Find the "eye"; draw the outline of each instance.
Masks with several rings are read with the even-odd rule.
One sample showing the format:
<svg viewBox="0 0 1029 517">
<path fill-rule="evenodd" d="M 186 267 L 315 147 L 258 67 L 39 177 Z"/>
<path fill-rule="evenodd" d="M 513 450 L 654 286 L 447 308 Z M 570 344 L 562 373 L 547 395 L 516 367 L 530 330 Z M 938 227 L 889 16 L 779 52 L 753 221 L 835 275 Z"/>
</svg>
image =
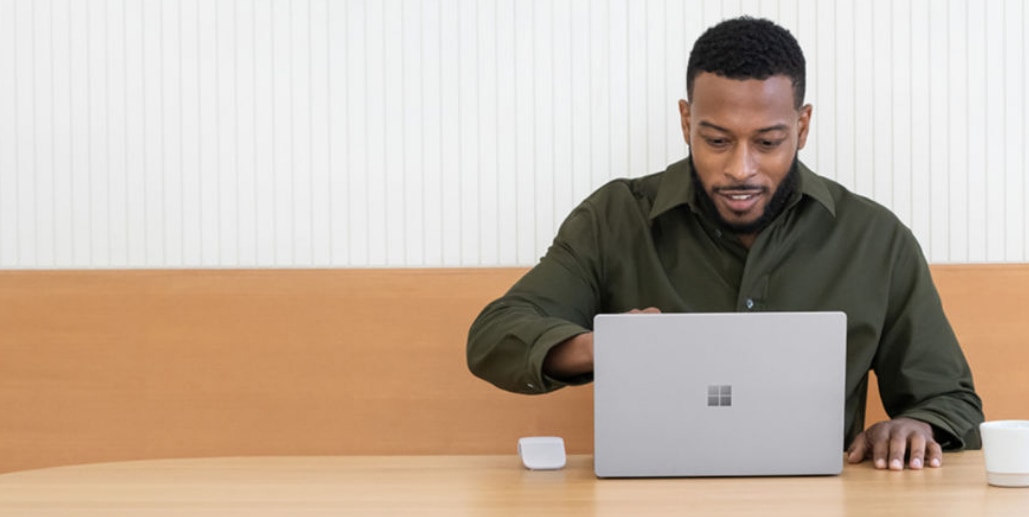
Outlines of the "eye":
<svg viewBox="0 0 1029 517">
<path fill-rule="evenodd" d="M 712 137 L 705 137 L 705 141 L 709 146 L 717 148 L 722 147 L 728 145 L 728 139 L 724 138 Z"/>
<path fill-rule="evenodd" d="M 768 150 L 775 149 L 783 143 L 783 139 L 776 140 L 772 140 L 764 139 L 757 142 L 763 148 Z"/>
</svg>

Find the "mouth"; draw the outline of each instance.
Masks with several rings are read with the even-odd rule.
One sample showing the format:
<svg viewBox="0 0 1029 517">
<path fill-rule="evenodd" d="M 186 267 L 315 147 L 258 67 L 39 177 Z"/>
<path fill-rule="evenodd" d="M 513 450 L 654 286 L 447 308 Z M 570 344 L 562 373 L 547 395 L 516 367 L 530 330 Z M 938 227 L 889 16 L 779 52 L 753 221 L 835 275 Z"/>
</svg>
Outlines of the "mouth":
<svg viewBox="0 0 1029 517">
<path fill-rule="evenodd" d="M 738 215 L 743 215 L 755 208 L 755 207 L 766 192 L 766 189 L 759 188 L 717 188 L 713 190 L 716 197 L 722 200 L 722 204 L 730 211 Z"/>
</svg>

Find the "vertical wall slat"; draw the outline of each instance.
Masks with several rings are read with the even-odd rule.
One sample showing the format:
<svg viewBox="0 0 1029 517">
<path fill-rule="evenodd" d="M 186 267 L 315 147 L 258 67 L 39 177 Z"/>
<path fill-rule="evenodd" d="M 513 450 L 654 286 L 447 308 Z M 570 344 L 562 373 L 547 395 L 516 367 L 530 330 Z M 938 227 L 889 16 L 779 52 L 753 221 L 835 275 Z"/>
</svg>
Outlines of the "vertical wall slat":
<svg viewBox="0 0 1029 517">
<path fill-rule="evenodd" d="M 53 85 L 52 89 L 53 173 L 53 211 L 51 215 L 54 222 L 53 246 L 55 259 L 54 267 L 71 267 L 75 265 L 74 246 L 74 221 L 71 208 L 73 201 L 72 178 L 72 137 L 70 121 L 72 109 L 71 94 L 71 53 L 69 27 L 70 5 L 64 0 L 54 0 L 51 4 L 50 32 L 51 36 L 52 61 L 49 65 L 52 71 Z M 138 211 L 134 213 L 130 211 L 126 216 L 126 227 L 141 230 L 129 233 L 127 240 L 135 245 L 129 245 L 129 261 L 142 262 L 143 235 Z M 126 121 L 126 133 L 136 137 L 134 141 L 126 142 L 127 157 L 141 157 L 139 147 L 141 131 L 132 132 L 132 118 Z M 140 97 L 131 95 L 137 83 L 126 83 L 126 102 Z M 5 172 L 13 169 L 0 164 L 0 185 Z M 127 204 L 130 210 L 139 201 L 137 197 Z M 5 231 L 0 223 L 0 249 Z M 129 176 L 129 181 L 139 178 L 139 174 Z M 126 54 L 126 66 L 130 63 L 129 58 L 130 54 Z M 5 99 L 12 99 L 7 95 L 0 94 Z M 1 115 L 6 120 L 14 120 Z M 8 141 L 1 136 L 0 140 Z"/>
<path fill-rule="evenodd" d="M 371 217 L 383 219 L 385 255 L 376 265 L 403 266 L 406 256 L 407 229 L 404 224 L 406 212 L 408 208 L 404 195 L 404 163 L 403 156 L 410 145 L 402 128 L 405 110 L 409 104 L 404 95 L 403 85 L 406 80 L 403 65 L 403 46 L 409 35 L 404 33 L 401 0 L 387 0 L 382 2 L 383 27 L 381 34 L 383 48 L 384 66 L 382 74 L 383 86 L 382 91 L 383 97 L 382 112 L 379 117 L 382 121 L 382 167 L 381 180 L 373 197 L 376 210 Z"/>
<path fill-rule="evenodd" d="M 534 120 L 532 153 L 534 157 L 532 168 L 532 182 L 533 188 L 530 193 L 535 201 L 532 209 L 534 224 L 532 225 L 534 248 L 540 251 L 545 250 L 551 241 L 555 225 L 554 194 L 554 155 L 555 151 L 554 134 L 554 51 L 553 2 L 549 0 L 534 0 L 532 11 L 533 29 L 531 33 L 533 58 L 533 104 Z"/>
<path fill-rule="evenodd" d="M 235 17 L 234 68 L 235 95 L 236 131 L 234 142 L 237 167 L 237 212 L 238 222 L 236 230 L 238 266 L 249 267 L 259 265 L 258 254 L 259 217 L 258 196 L 257 124 L 256 44 L 256 15 L 259 8 L 257 2 L 237 0 L 234 4 Z"/>
<path fill-rule="evenodd" d="M 570 87 L 573 83 L 573 66 L 570 0 L 559 0 L 552 2 L 551 48 L 552 69 L 551 82 L 552 115 L 551 180 L 552 204 L 551 208 L 550 231 L 540 232 L 544 245 L 549 245 L 554 232 L 554 225 L 559 224 L 568 214 L 572 205 L 573 180 L 575 175 L 573 158 L 574 148 L 574 131 L 577 119 L 572 107 L 574 94 Z"/>
<path fill-rule="evenodd" d="M 479 51 L 478 0 L 457 0 L 455 16 L 456 20 L 457 70 L 455 86 L 458 97 L 456 109 L 452 114 L 458 126 L 454 135 L 458 149 L 457 168 L 452 177 L 455 182 L 453 192 L 455 209 L 449 213 L 454 217 L 453 228 L 458 234 L 455 265 L 475 265 L 479 263 L 480 253 L 479 236 L 480 218 L 479 171 L 483 158 L 479 144 L 480 122 Z"/>
<path fill-rule="evenodd" d="M 14 185 L 15 172 L 18 167 L 16 156 L 16 141 L 18 134 L 16 118 L 17 102 L 15 75 L 17 47 L 17 26 L 15 12 L 16 0 L 0 0 L 0 59 L 0 265 L 11 267 L 18 267 L 17 253 L 19 248 L 16 238 L 15 224 L 17 216 L 17 198 Z"/>
<path fill-rule="evenodd" d="M 948 224 L 950 231 L 950 260 L 960 262 L 971 260 L 968 224 L 969 205 L 967 200 L 969 179 L 973 172 L 970 157 L 968 130 L 970 119 L 969 113 L 972 108 L 969 98 L 969 61 L 979 58 L 971 55 L 968 48 L 969 39 L 967 2 L 960 0 L 950 0 L 948 7 L 947 29 L 949 40 L 948 50 L 949 76 L 947 84 L 949 89 L 950 122 L 948 126 L 948 150 L 950 154 L 950 207 Z"/>
<path fill-rule="evenodd" d="M 220 218 L 219 198 L 221 194 L 220 183 L 220 120 L 219 101 L 220 81 L 224 73 L 218 62 L 219 39 L 218 34 L 218 6 L 216 2 L 193 0 L 196 14 L 196 43 L 191 59 L 195 64 L 195 83 L 186 87 L 196 89 L 195 104 L 189 108 L 195 113 L 188 116 L 196 119 L 197 131 L 190 135 L 190 147 L 196 147 L 196 160 L 184 160 L 191 184 L 196 183 L 200 195 L 193 201 L 192 210 L 196 211 L 198 261 L 201 266 L 214 267 L 222 261 L 222 226 Z"/>
<path fill-rule="evenodd" d="M 37 152 L 37 125 L 38 94 L 36 80 L 36 71 L 38 67 L 37 43 L 32 29 L 37 8 L 34 2 L 19 2 L 15 17 L 18 28 L 16 32 L 18 51 L 16 57 L 16 132 L 16 170 L 15 191 L 17 198 L 17 231 L 18 259 L 20 263 L 30 264 L 37 261 L 37 234 L 36 229 L 38 217 L 37 198 L 39 167 Z"/>
<path fill-rule="evenodd" d="M 182 194 L 183 264 L 196 266 L 203 265 L 203 224 L 201 202 L 203 193 L 201 176 L 199 170 L 201 143 L 196 137 L 200 132 L 201 117 L 199 109 L 201 91 L 199 85 L 200 70 L 198 57 L 201 51 L 200 38 L 200 9 L 196 0 L 184 0 L 179 3 L 179 30 L 180 34 L 179 51 L 179 61 L 181 65 L 179 85 L 181 103 L 177 115 L 181 122 L 180 137 L 179 141 Z"/>
<path fill-rule="evenodd" d="M 71 188 L 71 200 L 69 211 L 72 222 L 72 261 L 85 267 L 95 266 L 92 252 L 94 247 L 92 218 L 93 208 L 90 147 L 92 137 L 89 125 L 91 111 L 89 100 L 89 48 L 88 41 L 89 33 L 88 14 L 89 2 L 70 2 L 67 23 L 69 54 L 69 111 L 70 153 L 69 168 Z M 157 264 L 164 264 L 163 246 L 160 253 L 156 249 L 149 253 L 147 258 Z M 159 235 L 159 228 L 152 224 L 147 234 Z M 151 240 L 146 243 L 160 246 L 159 242 Z M 151 157 L 149 161 L 154 162 L 156 157 Z M 147 179 L 160 177 L 156 174 Z"/>
<path fill-rule="evenodd" d="M 477 3 L 476 24 L 478 28 L 476 42 L 476 67 L 479 79 L 476 108 L 478 128 L 475 143 L 480 153 L 474 176 L 478 179 L 477 189 L 472 193 L 477 201 L 479 213 L 474 240 L 477 247 L 477 265 L 497 265 L 500 258 L 499 250 L 498 185 L 498 147 L 509 147 L 509 141 L 501 142 L 497 137 L 498 128 L 503 122 L 498 116 L 500 109 L 500 99 L 498 95 L 498 26 L 500 22 L 498 15 L 498 6 L 496 0 L 482 0 Z M 404 225 L 414 232 L 420 230 L 417 224 Z M 418 142 L 418 135 L 409 135 L 412 142 Z M 407 202 L 417 208 L 417 201 L 412 198 Z M 406 181 L 416 181 L 414 177 Z"/>
<path fill-rule="evenodd" d="M 1004 253 L 1000 260 L 1007 260 L 1012 256 L 1025 256 L 1022 241 L 1026 229 L 1025 220 L 1025 204 L 1023 194 L 1026 187 L 1025 177 L 1029 170 L 1025 160 L 1025 151 L 1029 137 L 1025 131 L 1025 98 L 1027 87 L 1025 80 L 1026 61 L 1027 57 L 1024 49 L 1025 31 L 1024 19 L 1026 7 L 1024 1 L 1008 0 L 1004 5 L 1004 12 L 1000 23 L 1004 33 L 1002 44 L 1004 51 L 1003 69 L 1004 73 L 1003 89 L 1004 123 L 1004 138 L 1001 164 L 1005 180 L 1001 201 L 1005 210 L 999 215 L 1005 220 Z"/>
<path fill-rule="evenodd" d="M 532 263 L 538 259 L 534 218 L 516 215 L 534 213 L 536 207 L 534 202 L 535 160 L 534 156 L 536 119 L 535 114 L 535 83 L 533 72 L 536 68 L 533 43 L 534 33 L 534 2 L 515 0 L 513 16 L 514 24 L 515 95 L 512 100 L 515 107 L 514 127 L 516 132 L 514 142 L 516 161 L 515 167 L 516 185 L 512 192 L 515 199 L 515 226 L 516 258 L 518 263 Z"/>
<path fill-rule="evenodd" d="M 836 29 L 835 24 L 838 6 L 830 2 L 814 2 L 812 6 L 814 13 L 813 37 L 815 44 L 806 48 L 809 71 L 810 96 L 807 101 L 815 105 L 811 142 L 813 153 L 805 153 L 813 156 L 815 161 L 809 164 L 825 176 L 838 179 L 839 172 L 836 166 L 837 144 L 836 134 L 839 123 L 836 100 L 837 92 L 835 85 L 837 75 L 836 68 L 844 64 L 837 57 Z"/>
<path fill-rule="evenodd" d="M 291 118 L 291 130 L 289 136 L 292 159 L 290 167 L 292 180 L 293 227 L 294 235 L 293 249 L 294 263 L 299 266 L 314 266 L 314 221 L 312 212 L 315 205 L 313 178 L 312 133 L 313 105 L 311 77 L 311 49 L 309 21 L 310 0 L 294 0 L 289 3 L 289 58 L 291 62 L 289 111 Z M 390 63 L 398 61 L 394 55 L 385 60 Z"/>
<path fill-rule="evenodd" d="M 158 65 L 159 95 L 155 112 L 160 134 L 160 185 L 162 205 L 165 265 L 184 264 L 184 243 L 186 230 L 183 223 L 184 216 L 182 146 L 181 50 L 180 2 L 174 0 L 159 2 L 156 6 L 159 20 Z M 98 163 L 100 153 L 94 140 L 102 137 L 102 133 L 94 132 L 91 137 L 91 163 Z M 97 177 L 104 174 L 102 166 L 91 166 L 91 180 L 94 185 L 103 180 Z M 90 62 L 90 66 L 98 66 L 102 61 L 103 49 L 92 49 L 98 57 Z M 94 231 L 102 231 L 105 220 L 101 217 L 95 217 Z M 89 117 L 94 120 L 100 120 L 100 114 L 93 110 Z M 90 89 L 91 94 L 102 85 Z M 100 28 L 91 28 L 91 35 Z M 94 210 L 94 214 L 102 214 L 100 210 Z M 91 103 L 91 108 L 101 107 Z"/>
<path fill-rule="evenodd" d="M 993 234 L 994 230 L 987 228 L 987 180 L 993 174 L 989 169 L 996 159 L 986 155 L 988 135 L 986 131 L 987 84 L 989 80 L 986 65 L 989 61 L 987 54 L 986 16 L 982 10 L 969 5 L 964 6 L 966 10 L 968 66 L 966 80 L 968 84 L 968 123 L 964 137 L 968 148 L 969 158 L 966 171 L 967 185 L 964 195 L 964 202 L 968 208 L 967 219 L 963 224 L 978 230 L 969 232 L 968 245 L 968 259 L 974 261 L 985 261 L 989 255 L 988 238 Z"/>
<path fill-rule="evenodd" d="M 939 261 L 951 261 L 950 213 L 951 209 L 951 178 L 955 173 L 951 160 L 951 148 L 949 140 L 950 113 L 932 109 L 932 106 L 946 106 L 950 98 L 950 74 L 951 60 L 948 45 L 948 10 L 945 6 L 926 6 L 928 17 L 928 78 L 929 124 L 927 132 L 929 143 L 928 165 L 918 164 L 915 169 L 923 186 L 928 186 L 931 196 L 929 211 L 929 239 L 924 251 Z"/>
<path fill-rule="evenodd" d="M 909 224 L 917 236 L 921 236 L 926 246 L 925 252 L 930 253 L 932 231 L 931 206 L 936 179 L 929 172 L 931 157 L 929 152 L 931 124 L 930 117 L 930 101 L 929 34 L 928 30 L 929 8 L 927 0 L 913 0 L 908 11 L 910 33 L 907 39 L 909 50 L 909 62 L 908 79 L 911 83 L 908 93 L 910 117 L 908 162 L 903 165 L 908 170 L 911 218 Z"/>
<path fill-rule="evenodd" d="M 889 135 L 890 157 L 890 205 L 897 216 L 908 226 L 912 226 L 913 219 L 911 173 L 912 120 L 911 55 L 911 15 L 909 2 L 891 2 L 887 7 L 890 20 L 889 30 L 890 54 L 893 58 L 887 61 L 891 68 L 890 75 L 893 85 L 890 94 L 888 118 L 891 129 Z"/>
<path fill-rule="evenodd" d="M 33 68 L 34 104 L 32 108 L 33 126 L 32 136 L 35 167 L 34 182 L 34 211 L 35 223 L 31 229 L 35 237 L 35 263 L 51 267 L 55 264 L 54 171 L 54 92 L 53 67 L 52 1 L 45 0 L 33 3 L 31 23 L 34 49 Z"/>
<path fill-rule="evenodd" d="M 590 192 L 604 184 L 611 176 L 613 168 L 610 154 L 613 125 L 610 109 L 613 87 L 610 79 L 615 61 L 611 56 L 614 35 L 609 31 L 611 7 L 611 2 L 588 2 L 584 4 L 589 26 L 589 45 L 590 49 L 589 70 L 590 85 L 588 89 L 589 113 L 585 119 L 589 132 L 589 184 L 588 188 Z"/>
<path fill-rule="evenodd" d="M 279 264 L 277 242 L 279 234 L 277 220 L 275 179 L 277 171 L 275 161 L 275 122 L 273 77 L 277 72 L 273 67 L 273 0 L 253 1 L 254 12 L 251 27 L 253 53 L 252 57 L 254 94 L 253 110 L 254 128 L 254 185 L 255 255 L 258 264 L 274 263 Z"/>
<path fill-rule="evenodd" d="M 303 12 L 303 24 L 308 28 L 302 32 L 309 55 L 306 73 L 308 77 L 308 95 L 310 99 L 307 131 L 310 136 L 306 143 L 309 156 L 309 174 L 311 179 L 309 212 L 310 230 L 311 264 L 323 267 L 331 265 L 334 240 L 332 233 L 332 170 L 329 159 L 330 142 L 329 123 L 333 107 L 330 101 L 328 79 L 329 31 L 325 21 L 328 16 L 328 0 L 310 0 Z M 240 168 L 241 174 L 247 169 L 241 162 Z"/>
<path fill-rule="evenodd" d="M 1029 66 L 1026 62 L 1029 58 L 1029 9 L 1023 5 L 1022 11 L 1021 36 L 1022 52 L 1022 74 L 1021 101 L 1022 105 L 1021 132 L 1024 141 L 1029 140 Z M 1029 197 L 1029 181 L 1024 181 L 1024 191 L 1018 203 L 1022 206 L 1023 214 L 1022 260 L 1029 260 L 1029 209 L 1026 201 Z M 1025 174 L 1029 169 L 1029 146 L 1021 145 L 1021 160 L 1022 168 L 1015 173 Z"/>
<path fill-rule="evenodd" d="M 496 235 L 493 239 L 497 249 L 497 264 L 518 264 L 518 176 L 519 154 L 517 125 L 519 114 L 517 87 L 518 83 L 516 51 L 515 5 L 519 0 L 498 0 L 495 13 L 495 24 L 496 110 L 495 138 L 496 160 L 496 190 L 490 195 L 483 194 L 484 202 L 496 203 L 497 211 Z M 424 135 L 423 148 L 428 152 L 429 135 Z"/>
<path fill-rule="evenodd" d="M 19 238 L 19 210 L 18 177 L 20 166 L 20 139 L 28 137 L 22 135 L 19 119 L 21 104 L 19 77 L 20 57 L 24 43 L 20 41 L 20 32 L 24 32 L 24 27 L 18 24 L 20 3 L 15 0 L 6 0 L 0 7 L 3 44 L 2 54 L 3 72 L 0 82 L 0 116 L 0 162 L 0 203 L 0 257 L 8 264 L 15 266 L 23 265 L 19 256 L 21 249 Z"/>
<path fill-rule="evenodd" d="M 439 15 L 440 108 L 440 131 L 441 155 L 440 188 L 441 246 L 442 264 L 452 266 L 461 265 L 462 236 L 461 231 L 461 195 L 460 187 L 462 154 L 460 121 L 462 107 L 460 33 L 460 16 L 458 0 L 442 0 Z"/>
<path fill-rule="evenodd" d="M 1005 102 L 1006 78 L 1015 66 L 1009 67 L 1007 57 L 1010 51 L 1005 46 L 1004 30 L 1006 10 L 1005 2 L 996 2 L 992 9 L 983 9 L 984 55 L 984 82 L 983 87 L 984 101 L 981 105 L 983 146 L 986 158 L 983 169 L 984 183 L 982 201 L 986 240 L 985 260 L 1002 261 L 1005 255 L 1005 235 L 1010 222 L 1006 220 L 1005 197 L 1007 175 L 1005 171 L 1005 137 L 996 133 L 1006 130 L 1009 106 Z"/>
<path fill-rule="evenodd" d="M 834 150 L 834 159 L 831 165 L 836 181 L 853 191 L 857 188 L 856 151 L 856 123 L 858 118 L 863 116 L 867 107 L 866 101 L 860 98 L 856 87 L 859 74 L 866 75 L 864 70 L 859 70 L 856 63 L 858 30 L 853 22 L 835 25 L 831 36 L 835 44 L 834 71 L 831 79 L 833 92 L 832 106 L 835 113 L 835 123 L 830 134 L 822 141 L 831 140 Z M 831 11 L 835 17 L 854 20 L 855 2 L 841 2 Z M 818 106 L 814 113 L 820 125 L 825 123 L 821 118 L 822 106 Z"/>
</svg>

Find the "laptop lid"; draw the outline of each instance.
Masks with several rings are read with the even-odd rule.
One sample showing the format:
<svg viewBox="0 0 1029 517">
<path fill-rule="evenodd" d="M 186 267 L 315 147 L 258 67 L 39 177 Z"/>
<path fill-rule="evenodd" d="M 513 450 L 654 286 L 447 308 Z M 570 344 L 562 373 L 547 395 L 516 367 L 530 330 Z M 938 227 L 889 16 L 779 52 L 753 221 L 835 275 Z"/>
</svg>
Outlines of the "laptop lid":
<svg viewBox="0 0 1029 517">
<path fill-rule="evenodd" d="M 621 314 L 596 316 L 594 334 L 595 472 L 598 477 L 757 476 L 772 475 L 828 475 L 842 472 L 846 343 L 846 315 L 841 312 L 764 312 L 758 313 Z"/>
</svg>

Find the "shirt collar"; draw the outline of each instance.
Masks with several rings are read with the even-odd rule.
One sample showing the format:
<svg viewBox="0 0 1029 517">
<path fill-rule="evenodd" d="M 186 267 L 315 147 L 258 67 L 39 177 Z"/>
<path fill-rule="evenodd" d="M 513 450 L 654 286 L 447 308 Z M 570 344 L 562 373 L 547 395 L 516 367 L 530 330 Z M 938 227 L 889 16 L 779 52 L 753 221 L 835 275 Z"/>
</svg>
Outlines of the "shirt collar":
<svg viewBox="0 0 1029 517">
<path fill-rule="evenodd" d="M 694 209 L 698 208 L 694 183 L 692 179 L 692 160 L 688 157 L 668 166 L 663 176 L 649 216 L 651 220 L 674 208 L 684 204 Z M 797 164 L 799 169 L 799 190 L 802 197 L 810 197 L 824 206 L 831 215 L 835 218 L 835 202 L 828 189 L 823 179 L 798 160 Z"/>
</svg>

